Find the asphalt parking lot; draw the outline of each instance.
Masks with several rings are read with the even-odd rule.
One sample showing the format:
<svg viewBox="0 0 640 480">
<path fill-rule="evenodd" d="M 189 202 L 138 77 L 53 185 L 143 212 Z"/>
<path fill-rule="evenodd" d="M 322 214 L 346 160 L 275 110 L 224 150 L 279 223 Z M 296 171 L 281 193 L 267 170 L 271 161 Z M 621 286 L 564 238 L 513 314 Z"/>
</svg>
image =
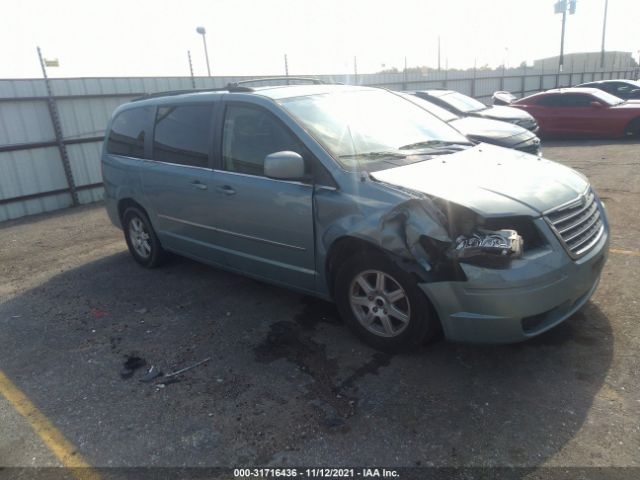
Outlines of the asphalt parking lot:
<svg viewBox="0 0 640 480">
<path fill-rule="evenodd" d="M 370 465 L 395 466 L 640 466 L 640 154 L 640 141 L 547 142 L 544 155 L 585 172 L 606 204 L 612 226 L 611 253 L 596 294 L 584 309 L 559 327 L 527 343 L 497 347 L 457 345 L 439 340 L 412 354 L 391 356 L 373 351 L 356 340 L 339 320 L 332 305 L 179 258 L 156 270 L 141 269 L 130 258 L 120 231 L 110 224 L 101 205 L 87 206 L 0 224 L 0 369 L 93 467 L 127 466 Z M 58 460 L 16 411 L 12 401 L 0 396 L 0 466 L 57 465 Z M 168 373 L 210 358 L 164 386 L 139 381 L 151 365 Z M 136 356 L 147 364 L 123 380 L 123 361 Z"/>
</svg>

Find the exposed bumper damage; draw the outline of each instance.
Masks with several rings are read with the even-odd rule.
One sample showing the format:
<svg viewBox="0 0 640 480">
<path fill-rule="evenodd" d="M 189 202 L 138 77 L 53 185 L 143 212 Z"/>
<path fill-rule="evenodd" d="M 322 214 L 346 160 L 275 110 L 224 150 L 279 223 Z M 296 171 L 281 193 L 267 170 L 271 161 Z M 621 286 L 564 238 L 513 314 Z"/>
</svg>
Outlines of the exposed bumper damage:
<svg viewBox="0 0 640 480">
<path fill-rule="evenodd" d="M 430 299 L 438 313 L 446 338 L 456 341 L 478 343 L 509 343 L 525 340 L 541 333 L 564 321 L 584 305 L 594 293 L 607 255 L 608 235 L 604 235 L 596 247 L 581 259 L 573 262 L 556 242 L 524 253 L 522 257 L 511 262 L 509 268 L 491 269 L 465 263 L 459 263 L 467 278 L 464 282 L 449 281 L 421 283 L 420 287 Z"/>
<path fill-rule="evenodd" d="M 604 235 L 597 246 L 586 256 L 577 261 L 572 261 L 542 218 L 528 218 L 529 222 L 543 239 L 532 248 L 524 249 L 526 240 L 515 230 L 503 228 L 494 230 L 484 229 L 483 219 L 466 208 L 421 195 L 399 205 L 376 220 L 369 219 L 367 230 L 358 232 L 364 238 L 375 241 L 397 261 L 398 265 L 419 277 L 419 285 L 434 305 L 447 338 L 454 341 L 488 343 L 507 343 L 521 341 L 543 332 L 563 321 L 584 305 L 595 291 L 606 255 L 609 235 Z"/>
</svg>

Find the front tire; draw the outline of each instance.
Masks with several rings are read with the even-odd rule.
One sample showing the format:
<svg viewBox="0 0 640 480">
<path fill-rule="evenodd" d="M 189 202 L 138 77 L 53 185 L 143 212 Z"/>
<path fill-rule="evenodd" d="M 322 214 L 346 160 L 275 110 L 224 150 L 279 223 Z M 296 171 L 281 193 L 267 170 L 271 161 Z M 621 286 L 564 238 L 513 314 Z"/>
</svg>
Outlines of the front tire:
<svg viewBox="0 0 640 480">
<path fill-rule="evenodd" d="M 629 122 L 629 123 L 625 129 L 625 136 L 630 137 L 636 137 L 640 136 L 640 118 L 637 118 L 633 120 Z"/>
<path fill-rule="evenodd" d="M 418 347 L 435 335 L 439 325 L 434 311 L 425 295 L 420 289 L 412 276 L 398 267 L 386 255 L 376 252 L 365 252 L 352 257 L 344 263 L 338 272 L 335 282 L 335 301 L 342 317 L 358 337 L 374 348 L 389 352 L 409 351 Z"/>
<path fill-rule="evenodd" d="M 146 268 L 153 268 L 158 266 L 164 261 L 166 254 L 160 243 L 148 217 L 144 211 L 137 207 L 130 207 L 123 213 L 122 222 L 125 239 L 129 250 L 135 261 Z"/>
</svg>

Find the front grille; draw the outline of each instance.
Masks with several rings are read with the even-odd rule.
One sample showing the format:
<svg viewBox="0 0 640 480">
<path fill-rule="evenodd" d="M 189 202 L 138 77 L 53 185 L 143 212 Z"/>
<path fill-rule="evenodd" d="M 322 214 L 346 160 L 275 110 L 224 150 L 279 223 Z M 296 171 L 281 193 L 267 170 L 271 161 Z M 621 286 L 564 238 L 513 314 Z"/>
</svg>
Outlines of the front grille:
<svg viewBox="0 0 640 480">
<path fill-rule="evenodd" d="M 596 244 L 604 232 L 604 225 L 600 213 L 599 203 L 593 191 L 589 191 L 581 196 L 578 200 L 547 213 L 545 218 L 571 256 L 575 258 L 582 256 Z"/>
</svg>

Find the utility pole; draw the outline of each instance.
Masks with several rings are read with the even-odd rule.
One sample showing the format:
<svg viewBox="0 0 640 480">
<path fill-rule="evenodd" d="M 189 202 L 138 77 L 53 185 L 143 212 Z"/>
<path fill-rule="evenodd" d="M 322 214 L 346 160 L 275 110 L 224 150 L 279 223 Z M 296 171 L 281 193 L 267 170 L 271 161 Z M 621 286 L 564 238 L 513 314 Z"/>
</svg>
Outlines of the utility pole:
<svg viewBox="0 0 640 480">
<path fill-rule="evenodd" d="M 191 82 L 192 82 L 192 86 L 195 90 L 196 86 L 195 81 L 193 68 L 192 61 L 191 57 L 190 50 L 187 51 L 188 55 L 188 60 L 190 72 Z"/>
<path fill-rule="evenodd" d="M 403 79 L 403 90 L 406 90 L 407 88 L 407 58 L 405 55 L 404 60 Z"/>
<path fill-rule="evenodd" d="M 287 54 L 284 54 L 284 60 L 285 72 L 285 76 L 289 77 L 288 61 Z"/>
<path fill-rule="evenodd" d="M 59 66 L 57 59 L 50 61 L 46 60 L 43 56 L 39 45 L 37 49 L 38 56 L 44 78 L 47 95 L 47 104 L 54 132 L 55 138 L 67 183 L 73 206 L 79 205 L 79 199 L 71 165 L 63 135 L 57 104 L 52 90 L 51 83 L 47 74 L 46 66 Z"/>
<path fill-rule="evenodd" d="M 605 57 L 605 40 L 606 28 L 607 16 L 608 4 L 608 0 L 605 0 L 604 15 L 603 20 L 602 39 L 601 54 L 600 65 L 601 69 L 604 69 Z"/>
<path fill-rule="evenodd" d="M 357 58 L 355 55 L 353 58 L 354 71 L 355 79 L 355 85 L 358 85 L 358 75 L 357 62 Z"/>
<path fill-rule="evenodd" d="M 440 35 L 438 35 L 438 71 L 441 71 L 441 42 Z"/>
</svg>

